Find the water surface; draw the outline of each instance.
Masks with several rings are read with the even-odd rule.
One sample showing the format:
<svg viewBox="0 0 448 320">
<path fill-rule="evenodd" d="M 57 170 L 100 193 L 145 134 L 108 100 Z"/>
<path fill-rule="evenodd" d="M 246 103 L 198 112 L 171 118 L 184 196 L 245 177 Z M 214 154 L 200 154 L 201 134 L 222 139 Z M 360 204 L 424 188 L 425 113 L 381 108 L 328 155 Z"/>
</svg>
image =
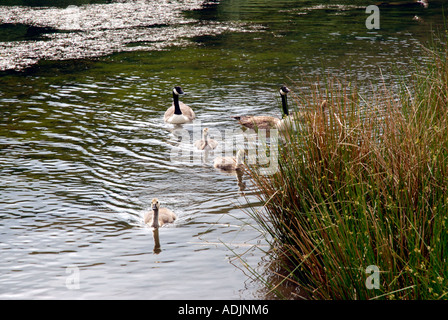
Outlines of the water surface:
<svg viewBox="0 0 448 320">
<path fill-rule="evenodd" d="M 235 176 L 219 173 L 212 166 L 213 155 L 203 161 L 203 154 L 190 146 L 205 125 L 217 135 L 229 138 L 222 144 L 236 148 L 227 131 L 238 136 L 240 128 L 229 115 L 245 113 L 279 115 L 278 87 L 284 83 L 300 87 L 305 76 L 324 77 L 329 74 L 358 81 L 361 92 L 368 94 L 383 78 L 393 86 L 395 69 L 406 75 L 413 59 L 419 59 L 422 44 L 430 38 L 432 28 L 442 21 L 441 2 L 433 1 L 428 9 L 402 7 L 381 9 L 381 30 L 368 30 L 365 26 L 365 5 L 363 1 L 301 1 L 297 0 L 195 1 L 42 1 L 38 2 L 10 0 L 0 7 L 0 232 L 0 298 L 7 299 L 123 298 L 128 299 L 255 299 L 267 297 L 262 284 L 251 280 L 236 255 L 240 254 L 261 273 L 267 265 L 267 242 L 252 225 L 252 221 L 239 206 L 246 203 L 244 195 L 257 206 L 246 176 L 239 182 Z M 182 128 L 189 136 L 185 139 L 170 125 L 163 123 L 163 113 L 171 104 L 171 89 L 179 83 L 188 94 L 181 99 L 195 109 L 198 119 Z M 160 249 L 155 248 L 153 231 L 143 224 L 143 216 L 155 196 L 178 215 L 176 222 L 159 230 Z M 176 146 L 186 150 L 187 157 L 180 162 L 171 161 Z M 72 281 L 75 274 L 80 277 L 78 288 Z"/>
</svg>

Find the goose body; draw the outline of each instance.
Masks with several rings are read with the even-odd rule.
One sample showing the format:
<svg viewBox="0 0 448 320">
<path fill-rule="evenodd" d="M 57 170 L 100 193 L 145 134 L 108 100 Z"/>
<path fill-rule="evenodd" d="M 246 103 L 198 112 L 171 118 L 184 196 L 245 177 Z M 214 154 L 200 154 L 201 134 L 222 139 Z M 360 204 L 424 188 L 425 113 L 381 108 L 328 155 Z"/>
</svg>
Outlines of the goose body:
<svg viewBox="0 0 448 320">
<path fill-rule="evenodd" d="M 219 157 L 215 158 L 214 163 L 214 167 L 221 170 L 228 171 L 233 171 L 238 170 L 242 168 L 244 152 L 240 149 L 237 153 L 236 157 Z"/>
<path fill-rule="evenodd" d="M 200 150 L 206 150 L 215 149 L 218 144 L 216 140 L 209 138 L 208 133 L 209 128 L 204 128 L 203 131 L 203 135 L 201 140 L 196 141 L 194 145 Z"/>
<path fill-rule="evenodd" d="M 248 128 L 253 129 L 276 129 L 281 125 L 282 119 L 270 116 L 231 116 L 235 119 L 242 125 Z M 284 115 L 288 117 L 289 113 L 287 106 L 287 94 L 290 90 L 285 86 L 280 87 L 280 92 L 282 99 L 282 107 Z"/>
<path fill-rule="evenodd" d="M 248 128 L 256 130 L 257 129 L 270 129 L 274 128 L 278 125 L 281 120 L 277 118 L 269 116 L 232 116 L 232 118 L 236 119 L 242 125 Z"/>
<path fill-rule="evenodd" d="M 164 121 L 168 123 L 175 124 L 181 124 L 186 123 L 191 121 L 195 118 L 195 114 L 193 110 L 187 105 L 179 100 L 179 95 L 184 94 L 183 89 L 179 86 L 173 87 L 173 105 L 167 109 L 164 115 Z"/>
<path fill-rule="evenodd" d="M 144 220 L 145 224 L 147 224 L 151 227 L 154 228 L 158 228 L 164 225 L 164 224 L 171 223 L 177 218 L 175 214 L 170 210 L 166 208 L 160 208 L 160 203 L 159 205 L 158 199 L 154 198 L 152 201 L 152 211 L 147 212 L 145 215 Z"/>
</svg>

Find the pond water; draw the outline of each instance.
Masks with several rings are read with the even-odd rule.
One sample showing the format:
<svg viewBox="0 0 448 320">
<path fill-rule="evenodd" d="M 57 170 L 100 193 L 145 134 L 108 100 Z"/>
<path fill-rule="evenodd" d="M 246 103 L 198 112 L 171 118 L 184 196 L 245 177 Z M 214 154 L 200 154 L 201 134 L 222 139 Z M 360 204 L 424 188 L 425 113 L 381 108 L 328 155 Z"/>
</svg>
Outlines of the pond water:
<svg viewBox="0 0 448 320">
<path fill-rule="evenodd" d="M 393 85 L 395 71 L 405 74 L 413 59 L 420 59 L 420 45 L 430 39 L 431 31 L 443 22 L 442 1 L 430 1 L 429 7 L 397 6 L 381 8 L 380 30 L 366 29 L 365 1 L 241 0 L 199 1 L 111 0 L 107 1 L 53 0 L 32 1 L 6 0 L 0 7 L 0 299 L 263 299 L 267 295 L 262 283 L 252 280 L 239 260 L 239 255 L 261 274 L 268 264 L 267 243 L 245 211 L 248 201 L 258 206 L 247 179 L 219 172 L 211 166 L 219 151 L 206 157 L 191 145 L 206 126 L 233 152 L 236 147 L 235 136 L 241 135 L 240 126 L 229 116 L 235 114 L 260 114 L 279 115 L 279 85 L 300 86 L 303 76 L 324 77 L 329 74 L 354 80 L 366 95 L 382 78 Z M 193 123 L 176 128 L 163 122 L 163 113 L 171 105 L 173 85 L 181 85 L 187 94 L 181 99 L 195 110 L 197 117 Z M 176 223 L 160 228 L 158 237 L 142 222 L 154 196 L 178 215 Z M 176 159 L 179 149 L 184 157 Z"/>
</svg>

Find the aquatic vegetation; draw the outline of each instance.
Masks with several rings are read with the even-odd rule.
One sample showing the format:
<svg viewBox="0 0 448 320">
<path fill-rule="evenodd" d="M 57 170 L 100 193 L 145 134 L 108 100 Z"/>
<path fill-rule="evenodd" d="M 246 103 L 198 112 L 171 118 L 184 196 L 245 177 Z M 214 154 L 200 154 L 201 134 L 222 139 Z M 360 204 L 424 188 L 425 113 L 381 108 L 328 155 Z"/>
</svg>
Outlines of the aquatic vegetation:
<svg viewBox="0 0 448 320">
<path fill-rule="evenodd" d="M 446 299 L 448 295 L 448 270 L 446 258 L 448 239 L 447 225 L 448 215 L 448 77 L 447 46 L 434 45 L 427 49 L 427 65 L 415 64 L 415 72 L 395 90 L 385 85 L 368 98 L 360 95 L 353 84 L 335 79 L 326 79 L 324 89 L 314 81 L 308 80 L 310 90 L 316 94 L 307 98 L 295 89 L 296 97 L 300 96 L 300 104 L 316 109 L 316 116 L 309 120 L 299 133 L 290 132 L 290 140 L 279 148 L 279 171 L 271 176 L 261 176 L 253 166 L 247 169 L 264 205 L 263 209 L 249 211 L 272 244 L 272 256 L 282 263 L 284 281 L 300 285 L 302 296 L 311 299 Z M 328 100 L 328 112 L 320 112 L 317 107 L 323 99 Z"/>
</svg>

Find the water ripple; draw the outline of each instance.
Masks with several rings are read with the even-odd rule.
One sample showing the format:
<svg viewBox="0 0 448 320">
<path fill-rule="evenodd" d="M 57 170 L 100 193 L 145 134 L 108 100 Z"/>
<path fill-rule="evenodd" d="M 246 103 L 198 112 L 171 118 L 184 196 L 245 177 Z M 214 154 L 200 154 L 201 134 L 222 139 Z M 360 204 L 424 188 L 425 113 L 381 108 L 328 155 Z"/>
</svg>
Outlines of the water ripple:
<svg viewBox="0 0 448 320">
<path fill-rule="evenodd" d="M 229 22 L 199 22 L 193 19 L 185 18 L 182 12 L 201 8 L 204 1 L 138 0 L 118 1 L 108 4 L 94 4 L 82 6 L 71 6 L 64 8 L 45 7 L 41 8 L 16 6 L 12 7 L 0 6 L 0 24 L 21 24 L 29 26 L 49 28 L 55 32 L 42 34 L 40 40 L 29 40 L 5 42 L 0 42 L 0 70 L 14 69 L 19 70 L 36 63 L 41 59 L 58 60 L 89 58 L 107 55 L 115 52 L 145 50 L 161 50 L 173 45 L 181 45 L 189 43 L 184 39 L 202 35 L 216 35 L 228 31 L 236 31 L 243 32 L 255 29 L 241 23 Z"/>
</svg>

